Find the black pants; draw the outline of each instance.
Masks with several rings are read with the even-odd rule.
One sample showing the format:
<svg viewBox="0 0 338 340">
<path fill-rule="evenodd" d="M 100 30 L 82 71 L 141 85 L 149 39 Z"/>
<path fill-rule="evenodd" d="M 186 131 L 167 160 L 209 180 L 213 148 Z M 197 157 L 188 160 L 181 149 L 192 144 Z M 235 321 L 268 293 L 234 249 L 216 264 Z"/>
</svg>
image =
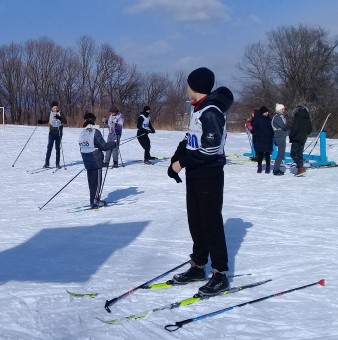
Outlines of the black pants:
<svg viewBox="0 0 338 340">
<path fill-rule="evenodd" d="M 139 135 L 138 140 L 140 144 L 144 150 L 144 160 L 149 160 L 150 158 L 150 153 L 151 145 L 150 140 L 148 134 L 144 134 L 140 136 Z"/>
<path fill-rule="evenodd" d="M 228 256 L 223 223 L 222 213 L 224 178 L 224 172 L 215 178 L 193 179 L 186 179 L 186 186 L 187 192 L 186 197 L 188 220 L 190 233 L 193 241 L 193 252 L 190 256 L 194 263 L 200 266 L 207 264 L 209 255 L 210 255 L 212 268 L 222 272 L 228 270 Z"/>
<path fill-rule="evenodd" d="M 87 176 L 89 189 L 90 195 L 90 204 L 94 204 L 96 200 L 100 199 L 100 193 L 102 181 L 102 168 L 98 168 L 100 169 L 87 170 Z"/>
<path fill-rule="evenodd" d="M 302 168 L 304 164 L 303 157 L 304 148 L 305 144 L 303 143 L 298 143 L 294 142 L 291 146 L 290 155 L 294 162 L 296 163 L 297 167 L 298 168 Z"/>
<path fill-rule="evenodd" d="M 57 165 L 60 164 L 60 148 L 62 136 L 62 132 L 61 131 L 56 133 L 53 132 L 49 132 L 48 139 L 47 151 L 45 161 L 45 163 L 49 165 L 50 161 L 51 154 L 53 147 L 53 146 L 55 142 L 56 158 L 56 163 Z"/>
<path fill-rule="evenodd" d="M 262 162 L 265 156 L 266 163 L 266 166 L 270 167 L 270 160 L 271 162 L 270 152 L 258 152 L 257 155 L 257 161 L 258 165 L 262 166 Z"/>
</svg>

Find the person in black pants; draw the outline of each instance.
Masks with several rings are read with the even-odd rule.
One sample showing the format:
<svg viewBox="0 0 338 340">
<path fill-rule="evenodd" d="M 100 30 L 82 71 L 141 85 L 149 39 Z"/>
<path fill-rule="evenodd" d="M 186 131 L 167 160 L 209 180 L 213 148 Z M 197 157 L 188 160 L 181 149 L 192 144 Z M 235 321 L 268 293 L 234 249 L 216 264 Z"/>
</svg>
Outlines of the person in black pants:
<svg viewBox="0 0 338 340">
<path fill-rule="evenodd" d="M 308 109 L 304 106 L 299 105 L 291 113 L 294 118 L 293 122 L 289 136 L 289 140 L 292 144 L 291 145 L 290 155 L 292 159 L 293 159 L 297 166 L 297 171 L 295 175 L 296 177 L 303 176 L 307 170 L 304 167 L 304 163 L 303 154 L 306 141 L 308 136 L 312 131 L 312 125 Z"/>
<path fill-rule="evenodd" d="M 193 244 L 191 259 L 191 267 L 186 271 L 180 274 L 174 275 L 173 279 L 176 284 L 182 284 L 205 279 L 205 266 L 210 255 L 213 275 L 206 285 L 199 288 L 199 294 L 206 296 L 212 296 L 229 289 L 229 283 L 226 274 L 228 270 L 228 255 L 222 216 L 224 177 L 223 169 L 226 162 L 224 151 L 224 146 L 226 133 L 225 128 L 226 114 L 233 102 L 233 93 L 226 87 L 220 87 L 211 93 L 215 80 L 213 71 L 203 67 L 192 71 L 187 79 L 188 87 L 188 94 L 194 108 L 191 114 L 189 129 L 183 141 L 179 145 L 171 160 L 171 164 L 168 169 L 168 175 L 175 179 L 178 184 L 181 180 L 178 173 L 184 168 L 186 169 L 186 202 L 189 228 Z"/>
<path fill-rule="evenodd" d="M 151 144 L 150 141 L 148 134 L 151 133 L 155 133 L 155 129 L 152 126 L 149 115 L 150 115 L 150 108 L 149 106 L 145 106 L 140 114 L 140 115 L 137 122 L 137 127 L 138 131 L 137 132 L 138 140 L 140 144 L 144 150 L 144 163 L 147 164 L 153 164 L 149 161 L 155 159 L 157 158 L 150 155 Z"/>
<path fill-rule="evenodd" d="M 102 172 L 104 156 L 102 151 L 111 150 L 116 147 L 116 142 L 113 141 L 106 143 L 99 129 L 99 125 L 95 125 L 96 118 L 94 114 L 88 112 L 84 114 L 85 123 L 83 124 L 84 130 L 83 129 L 80 134 L 79 141 L 80 150 L 85 167 L 87 171 L 87 176 L 90 195 L 90 205 L 92 209 L 99 207 L 105 206 L 106 202 L 101 199 Z"/>
<path fill-rule="evenodd" d="M 47 150 L 45 159 L 44 168 L 48 168 L 50 165 L 50 158 L 54 143 L 55 143 L 56 159 L 56 167 L 60 169 L 61 168 L 60 163 L 60 150 L 61 142 L 63 134 L 63 124 L 67 124 L 67 120 L 63 114 L 59 110 L 57 102 L 51 102 L 51 111 L 49 115 L 49 119 L 43 120 L 42 119 L 38 120 L 38 125 L 49 123 L 49 130 Z"/>
<path fill-rule="evenodd" d="M 274 133 L 271 124 L 271 119 L 268 107 L 262 106 L 259 110 L 252 124 L 252 131 L 254 138 L 254 146 L 257 158 L 258 167 L 257 169 L 257 173 L 262 173 L 262 164 L 264 157 L 266 162 L 265 173 L 270 174 L 270 163 L 271 159 L 270 155 L 273 150 L 273 139 Z"/>
</svg>

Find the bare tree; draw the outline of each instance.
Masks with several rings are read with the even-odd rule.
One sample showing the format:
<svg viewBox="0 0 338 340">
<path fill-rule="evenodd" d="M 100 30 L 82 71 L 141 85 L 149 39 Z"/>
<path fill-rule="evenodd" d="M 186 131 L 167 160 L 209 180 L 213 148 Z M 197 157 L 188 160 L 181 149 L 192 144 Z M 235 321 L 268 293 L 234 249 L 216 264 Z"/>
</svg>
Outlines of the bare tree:
<svg viewBox="0 0 338 340">
<path fill-rule="evenodd" d="M 338 43 L 337 39 L 331 41 L 326 31 L 320 28 L 314 28 L 299 26 L 298 28 L 292 27 L 282 27 L 267 33 L 267 43 L 258 43 L 250 45 L 246 50 L 241 63 L 239 67 L 244 77 L 242 95 L 249 105 L 253 105 L 257 107 L 261 105 L 273 105 L 277 102 L 282 102 L 289 108 L 299 104 L 307 105 L 310 109 L 313 121 L 314 129 L 318 129 L 323 117 L 327 112 L 333 87 L 332 71 L 337 63 L 337 55 L 336 50 Z"/>
<path fill-rule="evenodd" d="M 23 109 L 25 105 L 27 83 L 27 79 L 25 75 L 24 54 L 22 45 L 11 43 L 13 44 L 2 46 L 0 49 L 0 93 L 5 103 L 8 103 L 11 122 L 23 122 Z"/>
<path fill-rule="evenodd" d="M 40 38 L 40 39 L 28 41 L 25 45 L 26 61 L 26 72 L 30 85 L 32 89 L 30 106 L 35 114 L 40 115 L 45 115 L 46 110 L 49 106 L 51 100 L 55 100 L 54 84 L 58 82 L 58 76 L 61 71 L 61 62 L 63 54 L 63 49 L 55 44 L 54 42 L 47 38 Z"/>
</svg>

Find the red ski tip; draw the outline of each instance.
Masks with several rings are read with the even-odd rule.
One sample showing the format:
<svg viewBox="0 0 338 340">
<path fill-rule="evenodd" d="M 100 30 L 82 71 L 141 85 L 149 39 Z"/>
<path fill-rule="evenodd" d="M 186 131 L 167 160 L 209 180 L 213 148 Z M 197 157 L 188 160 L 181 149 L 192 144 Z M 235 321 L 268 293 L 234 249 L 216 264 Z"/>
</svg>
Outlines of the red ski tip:
<svg viewBox="0 0 338 340">
<path fill-rule="evenodd" d="M 325 286 L 325 279 L 321 279 L 319 282 L 318 280 L 318 284 L 322 286 Z"/>
</svg>

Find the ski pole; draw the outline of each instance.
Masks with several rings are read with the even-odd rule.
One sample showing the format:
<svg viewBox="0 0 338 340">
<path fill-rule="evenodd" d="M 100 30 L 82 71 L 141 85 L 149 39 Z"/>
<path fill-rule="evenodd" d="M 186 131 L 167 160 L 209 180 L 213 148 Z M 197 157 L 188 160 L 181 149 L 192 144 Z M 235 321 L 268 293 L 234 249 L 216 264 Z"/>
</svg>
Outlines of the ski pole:
<svg viewBox="0 0 338 340">
<path fill-rule="evenodd" d="M 31 138 L 39 125 L 36 125 L 36 126 L 29 138 L 25 144 L 21 151 L 12 165 L 13 168 L 15 164 L 18 159 L 28 143 Z"/>
<path fill-rule="evenodd" d="M 137 135 L 129 138 L 127 138 L 121 141 L 124 142 L 119 145 L 122 145 L 129 142 L 134 139 L 137 138 L 138 138 L 146 134 L 147 133 L 144 133 L 138 136 Z"/>
<path fill-rule="evenodd" d="M 41 210 L 54 198 L 68 185 L 79 175 L 80 175 L 81 172 L 85 170 L 84 168 L 78 173 L 65 185 L 54 195 L 41 207 L 39 207 L 39 210 Z"/>
<path fill-rule="evenodd" d="M 331 113 L 329 113 L 326 118 L 316 138 L 314 144 L 312 148 L 307 156 L 307 158 L 303 161 L 307 162 L 309 159 L 311 154 L 314 150 L 319 140 L 321 132 L 323 132 L 324 129 L 328 119 L 330 117 Z M 310 142 L 310 145 L 302 152 L 305 152 L 307 148 L 312 144 Z"/>
<path fill-rule="evenodd" d="M 58 129 L 60 140 L 61 154 L 62 152 L 63 161 L 64 169 L 67 170 L 67 169 L 65 165 L 64 155 L 63 151 L 62 142 L 62 137 L 59 126 L 58 125 Z"/>
<path fill-rule="evenodd" d="M 116 324 L 125 321 L 133 320 L 142 318 L 150 315 L 155 312 L 159 312 L 165 310 L 170 310 L 190 305 L 202 300 L 208 299 L 210 297 L 204 297 L 196 293 L 193 297 L 188 298 L 162 306 L 163 307 L 157 307 L 149 311 L 144 312 L 116 319 L 109 320 L 105 320 L 98 318 L 101 321 L 107 324 Z M 227 295 L 241 291 L 247 289 L 259 286 L 271 281 L 271 279 L 257 282 L 251 284 L 238 286 L 230 288 L 220 294 L 221 295 Z M 84 294 L 79 294 L 80 297 L 87 296 Z"/>
<path fill-rule="evenodd" d="M 189 263 L 190 263 L 190 260 L 189 260 L 185 262 L 174 268 L 173 268 L 166 272 L 142 284 L 128 291 L 121 295 L 110 300 L 106 300 L 105 307 L 106 311 L 110 313 L 111 313 L 111 311 L 108 307 L 120 300 L 135 292 L 136 290 L 141 289 L 145 286 L 165 276 L 171 272 L 175 271 L 175 270 L 180 268 Z"/>
<path fill-rule="evenodd" d="M 123 168 L 125 166 L 123 162 L 121 153 L 119 147 L 118 150 L 121 162 Z"/>
<path fill-rule="evenodd" d="M 210 317 L 229 311 L 237 307 L 242 307 L 246 305 L 251 304 L 265 300 L 273 297 L 277 297 L 294 291 L 310 287 L 318 284 L 322 286 L 325 286 L 325 281 L 326 280 L 322 279 L 318 281 L 310 284 L 309 284 L 284 291 L 253 300 L 229 307 L 193 318 L 177 322 L 173 325 L 167 325 L 164 327 L 167 331 L 172 332 L 176 331 L 177 329 L 182 328 L 183 325 Z"/>
</svg>

